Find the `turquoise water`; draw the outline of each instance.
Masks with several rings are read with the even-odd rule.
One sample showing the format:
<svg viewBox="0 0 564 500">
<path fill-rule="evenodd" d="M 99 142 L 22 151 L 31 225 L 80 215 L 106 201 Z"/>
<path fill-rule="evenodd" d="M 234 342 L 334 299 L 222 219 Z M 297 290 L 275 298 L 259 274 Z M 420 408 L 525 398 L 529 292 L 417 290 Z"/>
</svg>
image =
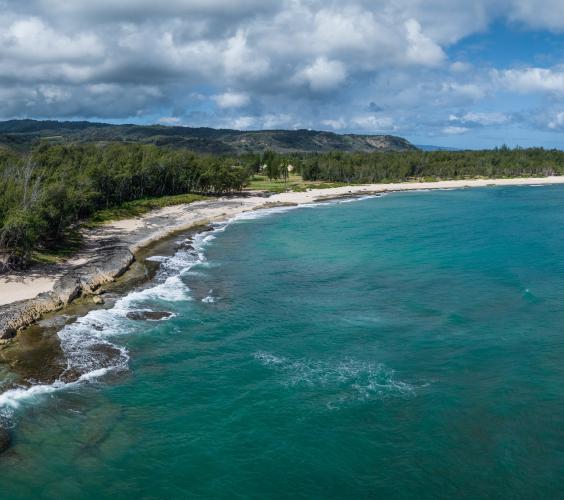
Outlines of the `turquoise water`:
<svg viewBox="0 0 564 500">
<path fill-rule="evenodd" d="M 563 498 L 564 487 L 564 187 L 518 187 L 396 194 L 353 202 L 302 208 L 234 222 L 182 249 L 174 258 L 164 260 L 156 282 L 118 302 L 112 310 L 94 312 L 59 333 L 71 368 L 84 372 L 82 383 L 0 396 L 5 412 L 14 423 L 14 448 L 0 458 L 0 498 L 479 498 Z M 124 318 L 128 310 L 143 309 L 176 313 L 172 320 L 138 323 Z"/>
</svg>

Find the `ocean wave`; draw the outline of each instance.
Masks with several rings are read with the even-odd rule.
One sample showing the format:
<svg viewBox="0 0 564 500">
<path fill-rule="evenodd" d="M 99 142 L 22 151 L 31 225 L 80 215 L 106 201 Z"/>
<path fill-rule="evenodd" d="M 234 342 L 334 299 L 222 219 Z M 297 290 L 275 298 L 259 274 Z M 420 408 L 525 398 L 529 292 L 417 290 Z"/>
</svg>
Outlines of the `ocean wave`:
<svg viewBox="0 0 564 500">
<path fill-rule="evenodd" d="M 305 205 L 291 205 L 287 206 L 283 206 L 279 207 L 267 208 L 245 212 L 240 213 L 236 215 L 227 221 L 225 225 L 226 227 L 232 223 L 237 222 L 253 220 L 260 219 L 274 214 L 283 213 L 305 206 Z"/>
<path fill-rule="evenodd" d="M 160 263 L 153 285 L 135 290 L 120 299 L 109 309 L 94 309 L 84 316 L 65 326 L 58 332 L 61 348 L 66 360 L 66 367 L 60 379 L 51 384 L 39 384 L 11 389 L 0 394 L 0 417 L 11 417 L 13 411 L 26 402 L 32 402 L 55 392 L 99 379 L 111 372 L 127 371 L 130 357 L 127 348 L 118 344 L 119 336 L 134 334 L 139 323 L 127 318 L 127 313 L 138 309 L 151 310 L 152 301 L 179 302 L 191 300 L 189 287 L 183 282 L 182 277 L 190 273 L 194 267 L 208 264 L 205 254 L 205 248 L 233 223 L 261 218 L 299 208 L 295 205 L 242 213 L 226 221 L 213 224 L 212 230 L 199 233 L 189 239 L 179 242 L 181 248 L 172 256 L 151 256 L 147 260 Z M 379 382 L 384 372 L 380 365 L 372 367 L 365 365 L 361 368 L 354 368 L 350 361 L 332 368 L 327 364 L 304 361 L 291 362 L 267 353 L 257 353 L 255 357 L 266 366 L 276 366 L 288 373 L 287 385 L 321 385 L 340 381 L 359 393 L 374 393 L 377 387 L 391 387 L 392 381 Z M 334 202 L 305 204 L 301 207 L 320 207 Z M 201 301 L 212 304 L 215 300 L 211 292 Z M 405 391 L 408 386 L 396 381 L 397 388 Z"/>
<path fill-rule="evenodd" d="M 89 382 L 107 375 L 108 373 L 117 370 L 113 367 L 100 368 L 84 374 L 79 377 L 75 380 L 70 382 L 66 382 L 62 380 L 58 380 L 50 384 L 38 384 L 27 387 L 17 387 L 6 391 L 0 394 L 0 415 L 3 425 L 9 425 L 14 412 L 26 404 L 31 404 L 54 393 L 62 390 L 74 388 L 85 382 Z"/>
<path fill-rule="evenodd" d="M 189 288 L 181 278 L 195 266 L 206 262 L 204 247 L 216 238 L 215 233 L 225 229 L 226 225 L 220 225 L 212 231 L 200 233 L 189 239 L 180 242 L 181 248 L 172 256 L 151 256 L 148 260 L 160 263 L 159 269 L 151 286 L 134 290 L 117 300 L 111 308 L 94 309 L 61 329 L 58 333 L 61 348 L 67 365 L 58 380 L 51 384 L 37 384 L 10 389 L 0 395 L 0 417 L 9 418 L 25 401 L 34 401 L 43 396 L 103 377 L 110 372 L 127 371 L 130 357 L 127 348 L 119 344 L 117 339 L 121 336 L 133 334 L 139 327 L 139 323 L 127 317 L 128 313 L 138 310 L 152 311 L 153 301 L 179 302 L 191 300 Z"/>
<path fill-rule="evenodd" d="M 261 364 L 284 375 L 279 382 L 286 387 L 300 387 L 327 390 L 336 394 L 336 399 L 330 402 L 329 406 L 349 401 L 380 399 L 391 397 L 409 397 L 415 394 L 415 386 L 395 378 L 395 371 L 387 367 L 383 364 L 352 359 L 347 359 L 332 361 L 319 361 L 308 359 L 292 360 L 266 352 L 259 351 L 252 356 Z"/>
<path fill-rule="evenodd" d="M 120 316 L 125 316 L 124 312 L 130 310 L 132 304 L 137 304 L 153 300 L 161 300 L 171 302 L 177 302 L 191 300 L 189 293 L 189 289 L 182 279 L 180 275 L 173 275 L 165 278 L 163 282 L 151 287 L 132 292 L 116 302 L 116 304 L 111 313 Z"/>
<path fill-rule="evenodd" d="M 337 202 L 338 204 L 342 204 L 354 202 L 367 200 L 381 197 L 385 194 L 383 193 L 379 193 L 381 194 L 363 195 L 354 195 L 349 198 L 343 199 L 338 200 Z"/>
<path fill-rule="evenodd" d="M 129 363 L 129 354 L 127 348 L 117 343 L 120 336 L 132 334 L 139 328 L 139 323 L 127 318 L 127 314 L 139 309 L 152 311 L 153 301 L 178 302 L 191 300 L 189 289 L 182 279 L 182 274 L 197 264 L 206 260 L 202 249 L 211 239 L 208 234 L 191 240 L 171 257 L 155 256 L 149 259 L 160 264 L 154 283 L 150 286 L 132 291 L 116 301 L 112 308 L 95 309 L 62 328 L 58 333 L 61 348 L 67 365 L 58 380 L 50 384 L 39 384 L 11 389 L 0 394 L 0 418 L 10 419 L 15 411 L 26 402 L 33 402 L 58 391 L 96 380 L 112 372 L 127 371 Z"/>
</svg>

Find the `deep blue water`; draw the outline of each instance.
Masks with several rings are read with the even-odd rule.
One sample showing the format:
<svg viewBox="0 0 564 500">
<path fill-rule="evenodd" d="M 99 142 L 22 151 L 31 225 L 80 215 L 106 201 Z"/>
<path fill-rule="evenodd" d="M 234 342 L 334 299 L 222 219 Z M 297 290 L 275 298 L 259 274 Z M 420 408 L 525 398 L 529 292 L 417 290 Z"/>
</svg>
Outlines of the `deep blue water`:
<svg viewBox="0 0 564 500">
<path fill-rule="evenodd" d="M 59 390 L 40 388 L 35 395 L 20 393 L 3 396 L 4 410 L 14 422 L 14 448 L 0 458 L 0 498 L 472 498 L 563 498 L 564 490 L 564 187 L 496 188 L 395 194 L 372 199 L 289 210 L 231 223 L 164 261 L 155 283 L 122 299 L 111 311 L 97 310 L 59 333 L 70 365 L 90 372 L 106 365 L 119 368 Z M 176 313 L 169 321 L 138 322 L 125 319 L 127 311 L 143 308 Z M 100 355 L 100 343 L 122 349 Z"/>
</svg>

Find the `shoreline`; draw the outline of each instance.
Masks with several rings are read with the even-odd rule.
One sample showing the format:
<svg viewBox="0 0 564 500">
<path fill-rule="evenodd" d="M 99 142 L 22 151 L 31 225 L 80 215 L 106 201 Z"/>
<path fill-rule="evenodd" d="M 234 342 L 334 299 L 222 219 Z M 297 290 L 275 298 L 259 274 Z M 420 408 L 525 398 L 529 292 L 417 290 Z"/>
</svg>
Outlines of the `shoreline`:
<svg viewBox="0 0 564 500">
<path fill-rule="evenodd" d="M 10 342 L 20 330 L 32 325 L 48 313 L 59 311 L 79 297 L 92 297 L 99 301 L 98 294 L 102 286 L 114 281 L 128 270 L 135 261 L 135 255 L 143 249 L 176 233 L 232 218 L 240 213 L 277 207 L 294 206 L 337 199 L 406 191 L 457 189 L 481 187 L 548 185 L 564 184 L 564 176 L 536 178 L 484 179 L 356 185 L 333 188 L 274 194 L 270 196 L 258 195 L 227 197 L 162 208 L 136 218 L 115 221 L 93 229 L 84 229 L 85 248 L 59 267 L 58 272 L 54 272 L 52 267 L 46 267 L 43 273 L 41 269 L 32 269 L 27 273 L 19 272 L 0 277 L 0 344 Z"/>
</svg>

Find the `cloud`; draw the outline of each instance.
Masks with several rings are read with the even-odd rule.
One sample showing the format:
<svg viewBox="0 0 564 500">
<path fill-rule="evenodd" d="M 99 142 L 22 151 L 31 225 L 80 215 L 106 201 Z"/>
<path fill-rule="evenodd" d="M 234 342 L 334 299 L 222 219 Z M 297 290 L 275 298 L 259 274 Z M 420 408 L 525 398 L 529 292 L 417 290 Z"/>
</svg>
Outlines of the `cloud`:
<svg viewBox="0 0 564 500">
<path fill-rule="evenodd" d="M 364 130 L 371 131 L 391 131 L 396 128 L 394 122 L 393 118 L 386 116 L 379 117 L 372 115 L 363 115 L 354 117 L 351 122 L 353 126 Z"/>
<path fill-rule="evenodd" d="M 245 130 L 253 128 L 257 121 L 256 117 L 248 116 L 240 116 L 229 123 L 227 126 L 234 129 L 239 130 Z"/>
<path fill-rule="evenodd" d="M 545 68 L 532 67 L 521 69 L 513 69 L 501 71 L 494 71 L 493 76 L 499 83 L 503 87 L 508 90 L 524 93 L 539 92 L 564 93 L 564 68 L 549 69 Z"/>
<path fill-rule="evenodd" d="M 169 125 L 177 125 L 181 123 L 181 120 L 177 117 L 161 117 L 158 121 L 159 123 Z"/>
<path fill-rule="evenodd" d="M 255 0 L 246 0 L 242 2 L 234 2 L 230 0 L 169 0 L 159 3 L 152 0 L 98 0 L 90 2 L 77 2 L 65 0 L 40 0 L 32 2 L 35 10 L 39 10 L 48 15 L 50 13 L 70 19 L 77 23 L 106 22 L 142 22 L 148 19 L 167 19 L 171 17 L 201 17 L 205 19 L 221 17 L 232 20 L 258 13 L 270 13 L 274 7 L 274 2 Z"/>
<path fill-rule="evenodd" d="M 342 118 L 338 118 L 340 119 L 327 119 L 323 120 L 319 123 L 334 130 L 341 130 L 346 128 L 347 126 L 347 122 Z"/>
<path fill-rule="evenodd" d="M 454 61 L 450 66 L 450 70 L 455 73 L 464 73 L 469 71 L 472 69 L 472 65 L 470 63 L 461 61 Z"/>
<path fill-rule="evenodd" d="M 368 110 L 374 113 L 376 113 L 384 110 L 385 108 L 379 105 L 372 101 L 371 101 L 368 106 Z"/>
<path fill-rule="evenodd" d="M 296 129 L 301 127 L 300 123 L 295 121 L 294 117 L 292 115 L 285 113 L 270 113 L 263 117 L 261 121 L 263 123 L 261 128 L 268 129 L 273 129 L 285 127 L 292 129 Z"/>
<path fill-rule="evenodd" d="M 248 94 L 228 91 L 228 92 L 218 95 L 213 97 L 219 107 L 223 109 L 236 108 L 240 108 L 245 106 L 250 103 L 250 97 Z"/>
<path fill-rule="evenodd" d="M 469 112 L 462 115 L 449 115 L 449 121 L 463 124 L 467 124 L 483 126 L 502 125 L 507 123 L 510 121 L 510 117 L 503 113 L 499 112 Z"/>
<path fill-rule="evenodd" d="M 302 81 L 306 81 L 312 91 L 320 91 L 322 92 L 332 90 L 341 85 L 346 79 L 347 75 L 345 67 L 341 62 L 328 60 L 324 57 L 320 57 L 297 74 L 295 80 L 298 84 Z"/>
<path fill-rule="evenodd" d="M 521 22 L 531 27 L 545 29 L 549 29 L 558 32 L 564 31 L 564 13 L 561 0 L 516 0 L 511 2 L 512 8 L 509 15 L 510 19 Z"/>
<path fill-rule="evenodd" d="M 557 112 L 551 119 L 548 123 L 548 127 L 549 129 L 553 129 L 555 130 L 564 128 L 564 112 Z"/>
<path fill-rule="evenodd" d="M 7 29 L 0 33 L 0 52 L 3 57 L 16 59 L 21 62 L 34 63 L 52 63 L 63 62 L 69 64 L 75 64 L 85 60 L 91 63 L 94 60 L 100 60 L 104 54 L 104 46 L 97 36 L 90 32 L 79 33 L 74 35 L 66 35 L 55 30 L 37 17 L 32 17 L 15 20 L 8 24 Z"/>
<path fill-rule="evenodd" d="M 443 83 L 442 88 L 443 93 L 461 97 L 469 99 L 473 101 L 478 101 L 484 98 L 487 93 L 486 85 L 480 82 L 465 83 L 465 82 L 452 81 Z"/>
<path fill-rule="evenodd" d="M 414 63 L 433 66 L 440 64 L 446 58 L 445 54 L 440 46 L 427 36 L 423 34 L 421 24 L 415 19 L 409 19 L 405 24 L 407 35 L 408 46 L 407 51 L 407 60 Z"/>
<path fill-rule="evenodd" d="M 482 62 L 470 53 L 459 53 L 456 44 L 468 36 L 494 37 L 488 29 L 496 22 L 519 30 L 536 29 L 564 32 L 564 13 L 559 0 L 361 0 L 171 0 L 159 3 L 149 0 L 99 0 L 87 2 L 59 0 L 0 1 L 0 89 L 1 117 L 100 118 L 243 128 L 327 128 L 340 131 L 461 135 L 488 127 L 488 132 L 514 122 L 515 113 L 501 113 L 497 100 L 500 94 L 516 95 L 517 106 L 531 93 L 546 107 L 564 97 L 564 66 L 539 67 L 539 62 L 529 61 L 519 67 L 497 67 L 497 61 Z M 527 118 L 527 126 L 553 130 L 561 128 L 557 113 L 538 112 L 542 119 Z M 454 116 L 445 126 L 445 116 Z"/>
<path fill-rule="evenodd" d="M 465 134 L 471 131 L 471 129 L 466 127 L 454 126 L 447 126 L 442 129 L 442 132 L 447 135 L 460 135 Z"/>
</svg>

